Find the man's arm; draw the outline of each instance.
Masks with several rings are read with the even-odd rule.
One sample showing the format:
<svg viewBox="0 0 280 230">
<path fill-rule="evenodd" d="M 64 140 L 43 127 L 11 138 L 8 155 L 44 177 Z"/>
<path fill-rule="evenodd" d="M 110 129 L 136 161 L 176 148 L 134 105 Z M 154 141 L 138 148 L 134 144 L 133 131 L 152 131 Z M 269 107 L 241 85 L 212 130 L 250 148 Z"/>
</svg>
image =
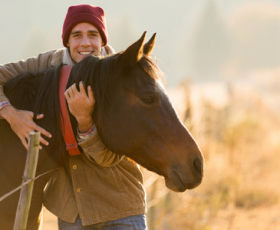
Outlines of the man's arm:
<svg viewBox="0 0 280 230">
<path fill-rule="evenodd" d="M 79 141 L 79 145 L 83 148 L 85 154 L 90 161 L 95 162 L 101 166 L 106 167 L 110 167 L 118 163 L 123 157 L 116 154 L 106 148 L 100 139 L 96 129 L 93 127 L 94 123 L 92 118 L 92 114 L 94 109 L 95 101 L 92 89 L 88 85 L 88 97 L 87 95 L 84 86 L 81 81 L 79 85 L 80 89 L 80 93 L 77 89 L 75 84 L 68 88 L 64 94 L 68 104 L 71 113 L 76 119 L 78 123 L 78 129 L 79 133 L 85 133 L 89 131 L 88 137 L 85 138 L 80 137 L 83 135 L 80 135 Z"/>
<path fill-rule="evenodd" d="M 54 49 L 53 51 L 45 52 L 46 53 L 41 53 L 36 57 L 29 58 L 25 60 L 22 60 L 18 62 L 14 63 L 9 63 L 2 65 L 0 65 L 0 102 L 3 101 L 9 101 L 7 97 L 5 95 L 3 91 L 3 87 L 7 81 L 25 72 L 37 72 L 51 67 L 51 60 L 55 51 Z"/>
<path fill-rule="evenodd" d="M 7 104 L 10 102 L 3 92 L 3 87 L 6 82 L 24 72 L 30 71 L 31 72 L 39 71 L 45 69 L 50 68 L 51 59 L 54 51 L 44 53 L 40 54 L 36 57 L 30 58 L 24 61 L 20 61 L 16 63 L 9 63 L 4 65 L 0 65 L 0 102 L 7 101 L 6 105 L 0 108 L 0 118 L 5 118 L 13 130 L 17 135 L 20 139 L 23 145 L 27 148 L 27 141 L 29 132 L 37 130 L 47 137 L 51 137 L 51 134 L 37 125 L 33 120 L 33 113 L 29 111 L 18 110 L 11 105 Z M 48 145 L 48 143 L 45 139 L 41 137 L 39 141 L 45 145 Z M 37 119 L 43 118 L 43 115 L 38 115 Z"/>
<path fill-rule="evenodd" d="M 121 156 L 114 153 L 104 146 L 103 142 L 101 140 L 95 127 L 91 134 L 90 133 L 86 139 L 82 139 L 80 134 L 78 140 L 79 140 L 79 144 L 83 149 L 85 154 L 90 161 L 98 164 L 103 167 L 109 167 L 113 166 L 117 164 L 121 161 L 124 156 Z"/>
</svg>

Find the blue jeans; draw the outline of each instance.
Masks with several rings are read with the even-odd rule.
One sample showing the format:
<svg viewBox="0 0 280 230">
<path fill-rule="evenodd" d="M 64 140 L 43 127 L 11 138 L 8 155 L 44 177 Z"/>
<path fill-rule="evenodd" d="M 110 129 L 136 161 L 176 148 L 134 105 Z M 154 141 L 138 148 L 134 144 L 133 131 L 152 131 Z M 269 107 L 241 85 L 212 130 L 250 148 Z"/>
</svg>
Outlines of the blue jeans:
<svg viewBox="0 0 280 230">
<path fill-rule="evenodd" d="M 59 230 L 147 230 L 146 218 L 145 215 L 134 215 L 136 216 L 131 216 L 124 218 L 112 221 L 104 222 L 96 224 L 84 226 L 82 226 L 82 223 L 80 218 L 79 215 L 74 223 L 69 223 L 64 221 L 60 219 L 58 219 L 58 224 Z"/>
</svg>

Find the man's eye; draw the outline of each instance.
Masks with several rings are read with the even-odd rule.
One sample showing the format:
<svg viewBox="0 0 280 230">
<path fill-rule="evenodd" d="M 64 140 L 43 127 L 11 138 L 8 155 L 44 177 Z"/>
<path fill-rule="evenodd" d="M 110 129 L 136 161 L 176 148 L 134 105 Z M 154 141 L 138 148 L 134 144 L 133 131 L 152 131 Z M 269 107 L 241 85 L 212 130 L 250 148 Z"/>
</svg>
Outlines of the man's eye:
<svg viewBox="0 0 280 230">
<path fill-rule="evenodd" d="M 97 35 L 95 34 L 90 34 L 91 37 L 95 37 Z"/>
<path fill-rule="evenodd" d="M 73 37 L 79 37 L 80 35 L 81 34 L 77 34 L 73 35 Z"/>
</svg>

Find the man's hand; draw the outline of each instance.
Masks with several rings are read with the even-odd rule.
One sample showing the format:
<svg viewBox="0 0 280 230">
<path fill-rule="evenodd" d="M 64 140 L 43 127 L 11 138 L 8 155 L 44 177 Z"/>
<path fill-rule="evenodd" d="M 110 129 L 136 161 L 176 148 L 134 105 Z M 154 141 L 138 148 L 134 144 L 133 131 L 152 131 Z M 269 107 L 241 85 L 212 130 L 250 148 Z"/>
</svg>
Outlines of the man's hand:
<svg viewBox="0 0 280 230">
<path fill-rule="evenodd" d="M 94 97 L 93 92 L 90 86 L 88 86 L 88 97 L 87 95 L 84 86 L 82 82 L 81 81 L 79 85 L 80 89 L 80 93 L 77 88 L 75 84 L 74 84 L 69 88 L 66 90 L 64 94 L 66 99 L 71 113 L 76 119 L 78 123 L 78 126 L 79 132 L 84 133 L 88 131 L 93 125 L 94 123 L 92 118 L 92 114 L 94 109 L 95 101 Z"/>
<path fill-rule="evenodd" d="M 33 120 L 33 116 L 34 116 L 33 112 L 21 110 L 18 110 L 11 106 L 12 105 L 8 105 L 6 106 L 0 110 L 0 117 L 1 117 L 7 120 L 7 121 L 10 125 L 12 129 L 20 139 L 25 148 L 28 149 L 28 141 L 29 133 L 36 130 L 37 131 L 46 136 L 50 138 L 52 137 L 51 134 L 36 124 Z M 41 136 L 40 138 L 40 142 L 45 145 L 46 145 L 50 144 Z M 40 119 L 44 117 L 42 114 L 37 116 L 37 119 Z M 42 149 L 42 147 L 40 144 L 39 148 Z"/>
</svg>

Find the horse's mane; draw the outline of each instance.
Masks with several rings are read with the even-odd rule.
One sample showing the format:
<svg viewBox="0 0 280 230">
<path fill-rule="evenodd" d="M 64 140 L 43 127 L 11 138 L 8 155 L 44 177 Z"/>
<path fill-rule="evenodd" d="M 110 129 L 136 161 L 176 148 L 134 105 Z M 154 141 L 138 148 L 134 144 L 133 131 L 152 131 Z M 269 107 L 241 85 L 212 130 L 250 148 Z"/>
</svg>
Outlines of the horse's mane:
<svg viewBox="0 0 280 230">
<path fill-rule="evenodd" d="M 87 86 L 90 85 L 93 89 L 96 105 L 100 106 L 100 110 L 103 111 L 103 108 L 107 106 L 110 101 L 107 95 L 107 87 L 109 82 L 112 77 L 123 73 L 122 69 L 117 67 L 119 54 L 115 54 L 104 58 L 99 56 L 90 56 L 73 66 L 67 85 L 67 88 L 75 83 L 79 91 L 79 81 L 83 82 L 87 92 Z M 37 94 L 37 97 L 33 111 L 35 115 L 43 113 L 44 114 L 49 114 L 49 119 L 44 119 L 44 127 L 50 127 L 48 131 L 57 137 L 56 139 L 51 138 L 53 142 L 52 157 L 61 159 L 62 161 L 68 155 L 66 152 L 65 146 L 60 144 L 64 142 L 60 127 L 60 115 L 61 111 L 59 101 L 59 80 L 62 64 L 47 71 L 46 72 Z M 147 56 L 143 56 L 137 64 L 155 80 L 163 80 L 164 78 L 162 73 L 155 63 Z M 70 113 L 70 117 L 74 134 L 77 135 L 77 123 L 74 118 Z"/>
<path fill-rule="evenodd" d="M 121 74 L 126 74 L 130 69 L 123 69 L 117 65 L 119 65 L 118 58 L 121 54 L 117 54 L 105 57 L 97 56 L 90 56 L 86 58 L 82 61 L 74 66 L 71 72 L 69 80 L 67 87 L 71 86 L 74 82 L 79 90 L 79 82 L 82 81 L 87 89 L 88 84 L 91 86 L 94 92 L 95 100 L 97 105 L 101 107 L 101 112 L 110 102 L 107 93 L 108 84 L 113 77 L 113 74 L 116 78 Z M 164 81 L 164 76 L 162 72 L 156 64 L 147 56 L 143 56 L 137 64 L 152 78 L 156 80 Z"/>
<path fill-rule="evenodd" d="M 61 110 L 59 100 L 59 82 L 61 69 L 63 65 L 61 64 L 57 66 L 46 71 L 39 88 L 37 93 L 33 111 L 34 112 L 34 116 L 36 119 L 37 114 L 44 114 L 46 119 L 43 119 L 39 121 L 41 125 L 47 129 L 52 134 L 54 138 L 49 139 L 50 145 L 43 148 L 49 148 L 48 151 L 51 155 L 51 156 L 56 162 L 61 163 L 65 161 L 69 154 L 67 154 L 65 146 L 60 144 L 64 142 L 64 140 L 60 128 L 60 116 Z"/>
<path fill-rule="evenodd" d="M 139 63 L 140 67 L 150 76 L 153 78 L 153 79 L 163 81 L 161 82 L 165 83 L 165 78 L 163 73 L 159 68 L 157 64 L 150 58 L 147 56 L 143 56 L 138 63 Z"/>
</svg>

